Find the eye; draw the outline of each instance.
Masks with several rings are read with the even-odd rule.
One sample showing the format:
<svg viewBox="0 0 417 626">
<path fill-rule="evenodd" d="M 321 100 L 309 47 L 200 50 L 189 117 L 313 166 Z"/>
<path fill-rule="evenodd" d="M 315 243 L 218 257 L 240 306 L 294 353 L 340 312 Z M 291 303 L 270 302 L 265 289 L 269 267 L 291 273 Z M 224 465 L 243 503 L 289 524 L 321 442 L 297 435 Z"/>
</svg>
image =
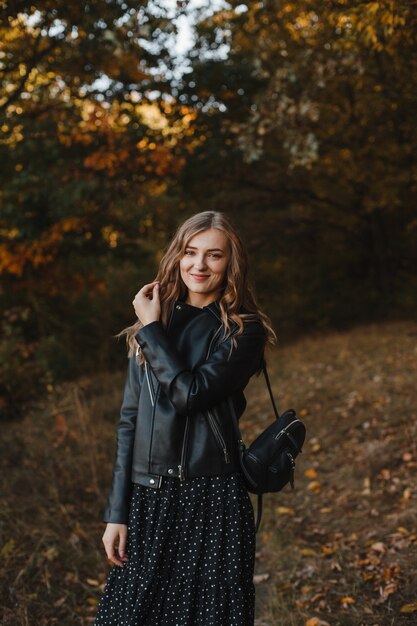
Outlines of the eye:
<svg viewBox="0 0 417 626">
<path fill-rule="evenodd" d="M 192 255 L 194 252 L 191 250 L 186 250 L 185 253 L 185 255 Z"/>
</svg>

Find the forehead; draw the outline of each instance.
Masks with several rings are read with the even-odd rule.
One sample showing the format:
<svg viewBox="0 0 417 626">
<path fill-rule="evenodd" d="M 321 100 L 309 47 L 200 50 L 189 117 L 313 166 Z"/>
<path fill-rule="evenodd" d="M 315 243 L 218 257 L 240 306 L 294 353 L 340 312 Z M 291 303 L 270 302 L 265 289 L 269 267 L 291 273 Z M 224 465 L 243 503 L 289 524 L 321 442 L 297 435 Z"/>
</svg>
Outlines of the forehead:
<svg viewBox="0 0 417 626">
<path fill-rule="evenodd" d="M 210 228 L 196 234 L 187 241 L 187 246 L 205 249 L 211 249 L 216 248 L 226 250 L 228 246 L 228 239 L 224 231 L 214 228 Z"/>
</svg>

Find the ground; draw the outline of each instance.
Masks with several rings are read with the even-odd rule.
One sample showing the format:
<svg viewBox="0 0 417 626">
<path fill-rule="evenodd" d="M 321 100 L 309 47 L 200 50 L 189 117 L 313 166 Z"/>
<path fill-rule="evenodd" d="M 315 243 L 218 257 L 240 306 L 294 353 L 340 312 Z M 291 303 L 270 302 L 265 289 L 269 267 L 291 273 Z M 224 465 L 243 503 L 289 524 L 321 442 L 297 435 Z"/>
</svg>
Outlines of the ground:
<svg viewBox="0 0 417 626">
<path fill-rule="evenodd" d="M 302 453 L 297 459 L 295 490 L 265 495 L 263 520 L 258 534 L 255 578 L 257 593 L 256 626 L 391 626 L 417 623 L 417 587 L 415 577 L 417 534 L 417 400 L 417 323 L 395 322 L 306 337 L 288 345 L 279 345 L 268 353 L 268 367 L 279 411 L 293 406 L 307 425 L 307 439 Z M 49 389 L 49 395 L 24 419 L 2 423 L 1 455 L 3 470 L 1 474 L 2 507 L 1 512 L 0 619 L 1 625 L 70 626 L 91 624 L 109 568 L 100 539 L 105 528 L 99 514 L 105 502 L 114 454 L 115 432 L 125 373 L 114 375 L 102 375 Z M 246 391 L 248 406 L 242 421 L 242 434 L 248 443 L 274 418 L 265 383 L 262 377 L 253 379 Z"/>
</svg>

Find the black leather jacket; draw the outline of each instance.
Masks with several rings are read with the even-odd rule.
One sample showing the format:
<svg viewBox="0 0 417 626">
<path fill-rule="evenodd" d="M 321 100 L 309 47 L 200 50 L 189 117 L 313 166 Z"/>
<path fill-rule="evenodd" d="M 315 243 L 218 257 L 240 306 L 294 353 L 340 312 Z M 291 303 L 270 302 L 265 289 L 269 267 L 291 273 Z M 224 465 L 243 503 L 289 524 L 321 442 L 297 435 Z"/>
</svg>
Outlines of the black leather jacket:
<svg viewBox="0 0 417 626">
<path fill-rule="evenodd" d="M 148 324 L 137 331 L 136 338 L 145 358 L 144 366 L 139 365 L 137 356 L 130 357 L 117 432 L 117 443 L 112 482 L 102 521 L 127 524 L 132 482 L 157 488 L 161 486 L 164 476 L 183 478 L 240 471 L 237 440 L 228 405 L 228 396 L 233 401 L 236 414 L 240 418 L 247 404 L 243 391 L 252 375 L 261 369 L 264 356 L 266 333 L 260 320 L 246 321 L 244 332 L 236 338 L 237 347 L 233 348 L 231 336 L 239 327 L 232 322 L 231 331 L 224 340 L 218 300 L 200 309 L 177 299 L 173 306 L 167 328 L 159 320 Z"/>
</svg>

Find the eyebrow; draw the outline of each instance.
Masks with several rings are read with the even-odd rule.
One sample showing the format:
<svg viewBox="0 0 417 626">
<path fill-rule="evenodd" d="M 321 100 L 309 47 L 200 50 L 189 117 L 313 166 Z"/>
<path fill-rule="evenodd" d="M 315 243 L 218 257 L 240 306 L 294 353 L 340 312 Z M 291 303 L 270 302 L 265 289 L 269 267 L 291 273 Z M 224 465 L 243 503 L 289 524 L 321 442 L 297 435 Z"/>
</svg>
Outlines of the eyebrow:
<svg viewBox="0 0 417 626">
<path fill-rule="evenodd" d="M 215 248 L 213 249 L 207 249 L 208 252 L 215 251 L 223 252 L 223 250 L 221 249 Z M 187 245 L 186 248 L 189 248 L 195 250 L 198 248 L 191 246 Z"/>
</svg>

